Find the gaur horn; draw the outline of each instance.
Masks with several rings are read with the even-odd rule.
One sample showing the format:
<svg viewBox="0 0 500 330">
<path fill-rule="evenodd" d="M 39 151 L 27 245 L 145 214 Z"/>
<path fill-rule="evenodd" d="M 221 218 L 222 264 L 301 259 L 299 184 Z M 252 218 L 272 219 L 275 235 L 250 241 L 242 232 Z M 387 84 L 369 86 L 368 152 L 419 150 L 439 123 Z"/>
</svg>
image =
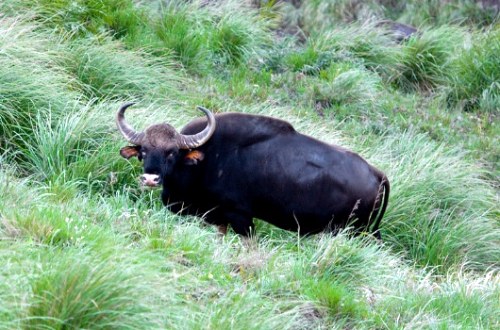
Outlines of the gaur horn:
<svg viewBox="0 0 500 330">
<path fill-rule="evenodd" d="M 202 145 L 208 141 L 213 134 L 216 127 L 216 123 L 215 118 L 211 111 L 203 107 L 199 106 L 197 108 L 203 112 L 204 112 L 208 119 L 208 123 L 204 130 L 196 134 L 192 135 L 187 135 L 179 134 L 179 148 L 184 149 L 191 149 L 196 148 Z"/>
<path fill-rule="evenodd" d="M 125 120 L 124 115 L 126 109 L 131 106 L 135 104 L 135 102 L 130 102 L 122 105 L 119 109 L 116 118 L 117 127 L 125 138 L 129 142 L 136 145 L 141 145 L 143 141 L 145 134 L 142 132 L 138 132 L 133 129 Z"/>
</svg>

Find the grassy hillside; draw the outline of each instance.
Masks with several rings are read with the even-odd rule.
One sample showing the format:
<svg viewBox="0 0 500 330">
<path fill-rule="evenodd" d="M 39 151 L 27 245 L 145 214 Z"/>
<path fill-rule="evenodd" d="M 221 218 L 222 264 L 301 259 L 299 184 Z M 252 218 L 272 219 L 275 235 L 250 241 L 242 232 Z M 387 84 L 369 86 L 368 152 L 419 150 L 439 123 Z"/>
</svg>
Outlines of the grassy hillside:
<svg viewBox="0 0 500 330">
<path fill-rule="evenodd" d="M 256 1 L 8 0 L 0 2 L 0 266 L 0 329 L 111 329 L 493 329 L 500 328 L 500 119 L 500 35 L 499 8 L 494 1 L 332 1 Z M 247 243 L 230 231 L 223 239 L 200 219 L 172 214 L 161 205 L 158 191 L 141 190 L 136 179 L 141 170 L 138 160 L 125 161 L 117 151 L 126 144 L 115 127 L 114 116 L 120 103 L 133 100 L 138 102 L 128 116 L 137 127 L 164 120 L 179 128 L 200 114 L 194 108 L 199 104 L 218 112 L 235 111 L 269 115 L 290 121 L 302 133 L 355 150 L 387 174 L 392 186 L 389 206 L 381 225 L 383 244 L 367 236 L 352 238 L 347 230 L 336 236 L 325 234 L 302 238 L 258 221 L 256 237 Z M 418 27 L 418 33 L 399 43 L 383 21 L 392 20 Z"/>
</svg>

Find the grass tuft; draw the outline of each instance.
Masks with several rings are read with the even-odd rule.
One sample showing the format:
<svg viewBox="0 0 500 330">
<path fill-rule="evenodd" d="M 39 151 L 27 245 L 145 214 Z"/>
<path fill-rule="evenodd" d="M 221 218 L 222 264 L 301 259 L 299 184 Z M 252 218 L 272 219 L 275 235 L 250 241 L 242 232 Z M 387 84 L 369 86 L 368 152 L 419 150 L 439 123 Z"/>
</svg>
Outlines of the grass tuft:
<svg viewBox="0 0 500 330">
<path fill-rule="evenodd" d="M 500 67 L 500 61 L 497 55 L 500 51 L 500 28 L 496 28 L 479 37 L 475 37 L 470 48 L 465 50 L 456 60 L 457 71 L 451 84 L 451 90 L 449 95 L 449 99 L 452 104 L 457 104 L 466 110 L 471 110 L 478 109 L 493 113 L 500 108 L 500 72 L 497 67 Z"/>
<path fill-rule="evenodd" d="M 148 57 L 146 53 L 139 51 L 132 52 L 124 49 L 122 43 L 110 41 L 101 45 L 97 40 L 85 39 L 76 41 L 62 49 L 63 53 L 59 64 L 75 77 L 78 82 L 83 94 L 89 100 L 121 100 L 126 98 L 136 100 L 145 99 L 158 100 L 171 98 L 176 94 L 181 77 L 173 70 L 173 62 L 167 59 L 154 58 Z"/>
<path fill-rule="evenodd" d="M 207 70 L 210 64 L 209 59 L 210 55 L 206 47 L 206 20 L 203 16 L 203 12 L 196 10 L 194 4 L 173 1 L 168 3 L 162 7 L 159 20 L 153 26 L 154 32 L 159 41 L 158 47 L 154 50 L 170 54 L 187 68 L 200 71 Z"/>
<path fill-rule="evenodd" d="M 332 65 L 327 70 L 321 71 L 319 83 L 313 85 L 311 92 L 311 96 L 317 109 L 328 108 L 332 108 L 334 112 L 346 111 L 355 114 L 370 112 L 371 109 L 376 109 L 380 104 L 379 100 L 381 83 L 378 76 L 366 70 L 360 70 L 356 68 L 350 68 L 343 65 Z M 339 109 L 346 108 L 346 110 L 337 110 Z"/>
<path fill-rule="evenodd" d="M 61 113 L 67 104 L 75 104 L 77 94 L 72 91 L 70 87 L 73 82 L 70 76 L 61 68 L 57 65 L 55 56 L 47 51 L 51 46 L 52 41 L 47 34 L 36 31 L 34 27 L 25 25 L 9 18 L 0 18 L 0 46 L 3 52 L 0 61 L 0 151 L 4 151 L 10 146 L 19 146 L 22 142 L 19 135 L 31 131 L 33 118 L 39 113 L 46 113 L 50 112 L 55 115 Z M 14 153 L 17 148 L 13 148 Z"/>
<path fill-rule="evenodd" d="M 140 24 L 141 18 L 140 13 L 136 10 L 132 1 L 128 0 L 120 0 L 116 1 L 110 0 L 58 0 L 54 1 L 46 0 L 27 1 L 26 2 L 20 1 L 15 5 L 22 7 L 26 7 L 32 10 L 36 11 L 38 20 L 51 27 L 56 28 L 71 35 L 84 36 L 86 35 L 108 33 L 117 37 L 121 37 L 128 33 L 133 33 Z"/>
<path fill-rule="evenodd" d="M 108 328 L 129 328 L 150 327 L 151 323 L 147 316 L 148 310 L 142 301 L 144 292 L 140 292 L 144 285 L 139 277 L 133 273 L 134 267 L 130 265 L 124 265 L 112 257 L 101 257 L 99 262 L 80 252 L 54 253 L 43 259 L 43 263 L 39 272 L 32 280 L 32 296 L 22 325 L 29 327 L 63 329 L 68 327 L 101 329 Z"/>
<path fill-rule="evenodd" d="M 459 28 L 446 26 L 435 29 L 423 31 L 421 35 L 411 37 L 403 46 L 401 50 L 401 56 L 396 75 L 392 78 L 397 86 L 406 91 L 418 89 L 429 90 L 441 85 L 447 85 L 451 79 L 455 71 L 453 60 L 456 55 L 461 49 L 464 38 L 463 30 Z"/>
<path fill-rule="evenodd" d="M 213 12 L 212 22 L 214 26 L 210 36 L 209 47 L 216 57 L 216 61 L 223 63 L 234 64 L 241 64 L 256 56 L 262 56 L 264 48 L 271 44 L 269 33 L 270 21 L 256 12 L 242 5 L 237 1 L 231 0 L 229 1 L 223 1 Z"/>
<path fill-rule="evenodd" d="M 500 263 L 497 251 L 500 231 L 495 221 L 495 192 L 489 183 L 481 178 L 481 168 L 464 162 L 460 155 L 432 142 L 424 136 L 406 133 L 397 137 L 386 137 L 377 150 L 381 152 L 388 147 L 391 165 L 386 174 L 391 180 L 391 200 L 382 224 L 382 237 L 386 229 L 388 243 L 419 265 L 435 267 L 439 272 L 445 272 L 459 265 L 474 269 L 487 269 Z"/>
</svg>

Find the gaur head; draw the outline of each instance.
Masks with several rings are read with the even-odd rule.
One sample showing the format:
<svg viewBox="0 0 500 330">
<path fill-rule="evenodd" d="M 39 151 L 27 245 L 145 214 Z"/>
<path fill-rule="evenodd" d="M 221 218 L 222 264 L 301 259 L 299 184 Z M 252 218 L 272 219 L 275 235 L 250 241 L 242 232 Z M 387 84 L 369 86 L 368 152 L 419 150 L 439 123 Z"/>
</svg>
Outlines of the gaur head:
<svg viewBox="0 0 500 330">
<path fill-rule="evenodd" d="M 208 119 L 208 123 L 204 130 L 194 135 L 184 135 L 177 132 L 174 127 L 167 123 L 155 124 L 150 126 L 142 132 L 135 131 L 125 120 L 124 115 L 126 109 L 135 103 L 125 103 L 119 109 L 116 118 L 118 128 L 127 141 L 134 145 L 125 147 L 120 150 L 120 155 L 127 159 L 136 156 L 144 164 L 144 172 L 140 177 L 141 184 L 152 187 L 159 186 L 164 178 L 170 174 L 178 161 L 182 160 L 184 164 L 191 165 L 195 164 L 203 159 L 203 153 L 191 149 L 197 148 L 207 142 L 213 134 L 215 130 L 216 124 L 214 116 L 209 110 L 199 106 L 198 109 L 204 112 Z"/>
</svg>

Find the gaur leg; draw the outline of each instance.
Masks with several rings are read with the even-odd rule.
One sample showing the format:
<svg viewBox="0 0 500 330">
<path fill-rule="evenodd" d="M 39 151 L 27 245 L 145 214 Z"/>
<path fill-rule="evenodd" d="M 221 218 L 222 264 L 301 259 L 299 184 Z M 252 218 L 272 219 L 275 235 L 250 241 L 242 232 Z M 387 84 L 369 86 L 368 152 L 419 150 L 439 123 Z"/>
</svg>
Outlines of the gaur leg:
<svg viewBox="0 0 500 330">
<path fill-rule="evenodd" d="M 236 233 L 245 237 L 248 237 L 254 232 L 255 228 L 253 221 L 253 218 L 249 215 L 244 214 L 246 213 L 231 211 L 229 211 L 224 213 L 226 221 L 228 221 L 232 228 Z"/>
<path fill-rule="evenodd" d="M 227 230 L 228 228 L 227 224 L 220 224 L 218 225 L 217 226 L 219 235 L 221 236 L 225 236 L 227 234 Z"/>
<path fill-rule="evenodd" d="M 168 189 L 167 189 L 164 187 L 163 187 L 161 195 L 161 198 L 164 205 L 167 206 L 169 204 L 169 200 L 170 196 Z"/>
<path fill-rule="evenodd" d="M 184 204 L 180 202 L 172 202 L 170 199 L 170 193 L 168 189 L 164 187 L 161 194 L 161 197 L 163 205 L 167 207 L 170 211 L 176 214 L 183 214 L 185 210 L 184 209 Z"/>
</svg>

